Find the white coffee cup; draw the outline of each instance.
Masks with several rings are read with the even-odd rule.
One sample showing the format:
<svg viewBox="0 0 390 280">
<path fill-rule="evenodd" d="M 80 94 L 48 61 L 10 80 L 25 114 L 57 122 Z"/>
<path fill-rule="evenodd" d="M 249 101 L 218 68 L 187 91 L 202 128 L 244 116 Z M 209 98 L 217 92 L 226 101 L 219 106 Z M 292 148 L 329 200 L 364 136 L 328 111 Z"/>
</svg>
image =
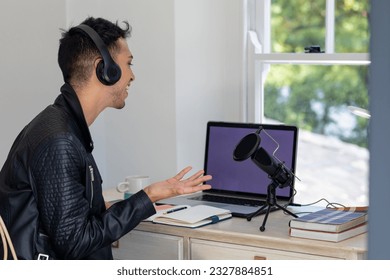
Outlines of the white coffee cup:
<svg viewBox="0 0 390 280">
<path fill-rule="evenodd" d="M 124 193 L 124 199 L 128 198 L 132 195 L 143 189 L 145 187 L 149 185 L 150 185 L 150 178 L 149 176 L 141 175 L 131 175 L 133 176 L 128 176 L 126 177 L 124 182 L 119 183 L 117 186 L 117 191 L 123 193 Z"/>
</svg>

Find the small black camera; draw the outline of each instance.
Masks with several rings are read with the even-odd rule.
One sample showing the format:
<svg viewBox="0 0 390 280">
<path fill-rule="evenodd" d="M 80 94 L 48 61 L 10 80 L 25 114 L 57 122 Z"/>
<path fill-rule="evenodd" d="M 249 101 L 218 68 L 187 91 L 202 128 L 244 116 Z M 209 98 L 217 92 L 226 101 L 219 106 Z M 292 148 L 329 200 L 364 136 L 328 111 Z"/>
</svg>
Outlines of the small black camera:
<svg viewBox="0 0 390 280">
<path fill-rule="evenodd" d="M 303 49 L 305 49 L 305 53 L 324 53 L 324 51 L 321 51 L 321 49 L 319 45 L 310 45 L 312 46 L 308 46 Z"/>
</svg>

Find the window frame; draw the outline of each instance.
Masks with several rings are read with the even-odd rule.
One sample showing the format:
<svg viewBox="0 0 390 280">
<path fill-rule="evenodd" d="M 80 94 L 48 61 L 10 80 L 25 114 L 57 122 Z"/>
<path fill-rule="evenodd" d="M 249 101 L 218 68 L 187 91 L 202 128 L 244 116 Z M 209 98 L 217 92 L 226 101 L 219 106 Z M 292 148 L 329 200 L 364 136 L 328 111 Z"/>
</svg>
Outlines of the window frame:
<svg viewBox="0 0 390 280">
<path fill-rule="evenodd" d="M 271 64 L 300 64 L 323 65 L 370 65 L 370 59 L 369 53 L 334 53 L 335 15 L 335 0 L 326 0 L 326 24 L 325 53 L 271 53 L 271 0 L 245 0 L 245 7 L 246 15 L 244 18 L 245 22 L 246 36 L 244 37 L 246 41 L 246 54 L 244 55 L 247 59 L 244 63 L 246 66 L 245 74 L 246 82 L 242 92 L 242 106 L 241 111 L 242 121 L 260 123 L 264 122 L 264 84 Z"/>
</svg>

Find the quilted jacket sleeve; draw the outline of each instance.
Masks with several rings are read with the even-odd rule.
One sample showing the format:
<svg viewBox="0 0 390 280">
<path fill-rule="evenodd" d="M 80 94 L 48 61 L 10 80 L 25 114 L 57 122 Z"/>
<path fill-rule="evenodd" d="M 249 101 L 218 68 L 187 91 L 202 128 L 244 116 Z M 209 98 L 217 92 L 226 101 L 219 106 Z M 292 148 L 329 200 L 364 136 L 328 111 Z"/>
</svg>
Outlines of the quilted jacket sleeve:
<svg viewBox="0 0 390 280">
<path fill-rule="evenodd" d="M 36 158 L 32 172 L 38 197 L 38 205 L 43 230 L 49 237 L 59 259 L 82 259 L 102 248 L 109 245 L 132 229 L 141 221 L 154 213 L 153 205 L 145 193 L 141 191 L 129 199 L 115 205 L 107 210 L 97 214 L 91 214 L 90 204 L 85 195 L 85 167 L 84 156 L 77 143 L 67 137 L 60 137 L 50 141 Z"/>
</svg>

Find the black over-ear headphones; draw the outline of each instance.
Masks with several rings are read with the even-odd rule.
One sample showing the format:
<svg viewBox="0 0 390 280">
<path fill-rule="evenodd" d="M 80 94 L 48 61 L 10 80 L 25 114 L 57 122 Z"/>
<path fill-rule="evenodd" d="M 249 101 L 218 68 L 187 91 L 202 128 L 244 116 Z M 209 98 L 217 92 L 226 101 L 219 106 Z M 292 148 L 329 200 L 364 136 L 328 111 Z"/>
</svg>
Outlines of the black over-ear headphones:
<svg viewBox="0 0 390 280">
<path fill-rule="evenodd" d="M 95 44 L 99 51 L 102 56 L 102 60 L 98 64 L 96 70 L 96 74 L 100 82 L 106 85 L 112 85 L 116 83 L 120 79 L 121 75 L 121 70 L 119 66 L 115 62 L 112 58 L 105 44 L 101 38 L 95 30 L 89 26 L 85 24 L 79 24 L 81 25 L 74 27 L 81 30 L 91 38 Z"/>
</svg>

